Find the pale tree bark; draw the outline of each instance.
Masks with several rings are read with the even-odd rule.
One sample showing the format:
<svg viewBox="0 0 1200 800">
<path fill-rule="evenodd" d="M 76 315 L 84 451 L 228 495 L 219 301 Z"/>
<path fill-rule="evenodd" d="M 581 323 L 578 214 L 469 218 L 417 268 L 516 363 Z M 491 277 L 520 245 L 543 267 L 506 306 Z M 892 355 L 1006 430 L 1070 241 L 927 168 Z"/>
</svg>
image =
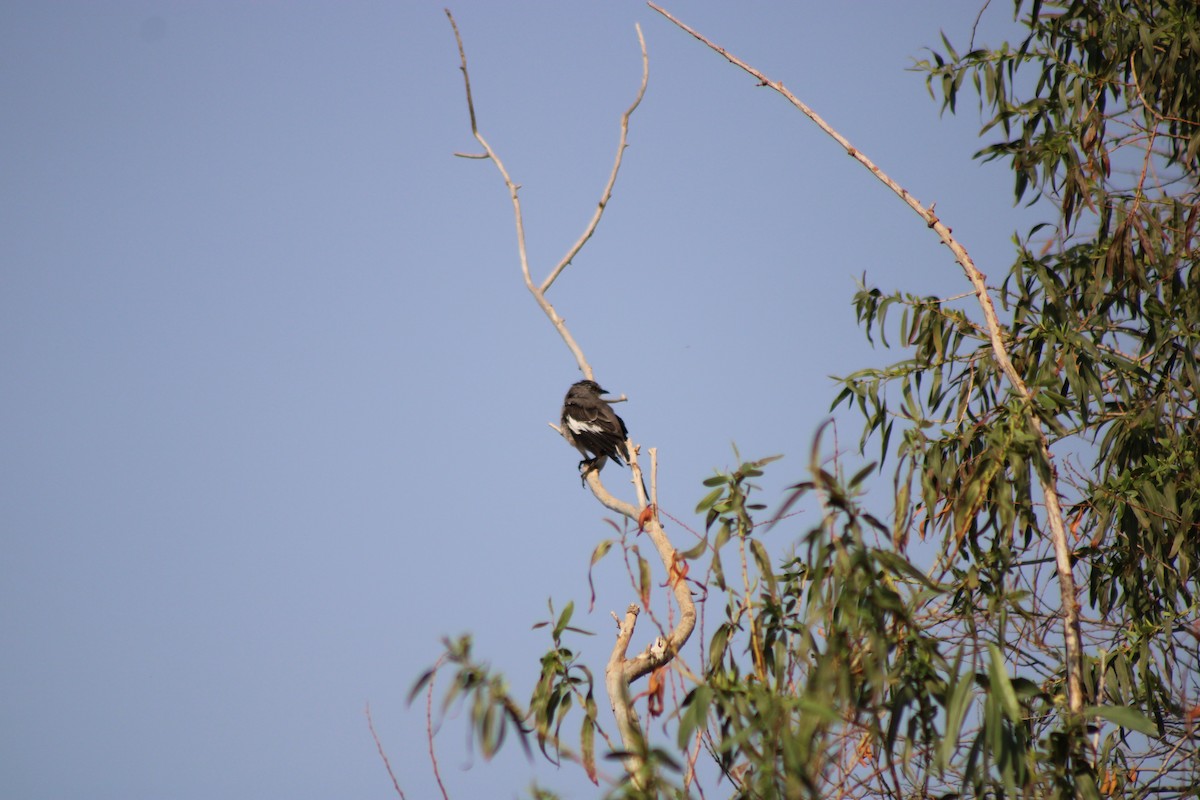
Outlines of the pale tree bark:
<svg viewBox="0 0 1200 800">
<path fill-rule="evenodd" d="M 623 760 L 624 767 L 636 786 L 644 761 L 645 744 L 629 692 L 630 683 L 671 662 L 688 640 L 696 624 L 696 609 L 690 590 L 682 576 L 677 574 L 679 555 L 662 528 L 653 499 L 654 481 L 648 494 L 638 461 L 639 447 L 629 441 L 631 482 L 635 489 L 636 503 L 630 503 L 614 497 L 602 483 L 599 470 L 591 470 L 586 477 L 588 486 L 601 504 L 628 519 L 651 539 L 668 575 L 674 598 L 680 610 L 679 619 L 669 633 L 634 657 L 627 655 L 638 617 L 638 605 L 630 605 L 624 617 L 618 619 L 617 639 L 607 665 L 605 684 L 626 755 Z M 578 254 L 595 232 L 611 197 L 626 148 L 630 118 L 641 102 L 648 84 L 648 55 L 640 26 L 636 28 L 642 57 L 642 78 L 635 99 L 620 119 L 620 136 L 612 170 L 591 218 L 580 236 L 540 283 L 535 283 L 529 264 L 518 184 L 514 181 L 498 155 L 479 130 L 473 101 L 465 51 L 457 25 L 450 11 L 445 10 L 456 37 L 464 81 L 472 135 L 484 152 L 477 154 L 455 154 L 464 157 L 490 160 L 499 171 L 510 196 L 516 229 L 519 264 L 526 287 L 569 349 L 586 379 L 593 379 L 593 371 L 580 346 L 546 295 L 551 286 Z"/>
<path fill-rule="evenodd" d="M 1045 470 L 1036 470 L 1044 500 L 1046 522 L 1054 552 L 1061 599 L 1060 612 L 1062 623 L 1067 677 L 1068 707 L 1073 714 L 1080 714 L 1084 707 L 1082 676 L 1082 650 L 1079 611 L 1069 543 L 1061 509 L 1057 469 L 1045 431 L 1036 413 L 1034 395 L 1011 362 L 1004 339 L 1005 330 L 998 318 L 986 284 L 986 276 L 977 267 L 965 248 L 934 212 L 934 203 L 927 208 L 889 176 L 780 82 L 772 79 L 688 26 L 651 1 L 649 7 L 745 72 L 757 79 L 760 85 L 772 89 L 786 99 L 840 145 L 844 150 L 882 182 L 915 212 L 951 251 L 971 285 L 984 317 L 995 363 L 1025 405 L 1030 428 L 1036 439 Z"/>
</svg>

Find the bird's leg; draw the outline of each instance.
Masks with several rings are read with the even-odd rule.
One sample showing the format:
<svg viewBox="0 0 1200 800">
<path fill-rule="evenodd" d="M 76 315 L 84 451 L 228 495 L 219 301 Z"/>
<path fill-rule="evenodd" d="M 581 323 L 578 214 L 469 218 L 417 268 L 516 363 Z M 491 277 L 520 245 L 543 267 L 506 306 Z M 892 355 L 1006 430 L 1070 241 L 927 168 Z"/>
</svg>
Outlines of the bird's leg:
<svg viewBox="0 0 1200 800">
<path fill-rule="evenodd" d="M 581 477 L 581 487 L 586 485 L 586 480 L 589 473 L 597 468 L 598 457 L 596 458 L 586 458 L 580 461 L 578 467 Z"/>
<path fill-rule="evenodd" d="M 608 457 L 602 455 L 598 455 L 592 458 L 586 458 L 580 461 L 578 467 L 581 473 L 581 485 L 586 485 L 587 476 L 593 471 L 599 471 L 606 462 Z"/>
</svg>

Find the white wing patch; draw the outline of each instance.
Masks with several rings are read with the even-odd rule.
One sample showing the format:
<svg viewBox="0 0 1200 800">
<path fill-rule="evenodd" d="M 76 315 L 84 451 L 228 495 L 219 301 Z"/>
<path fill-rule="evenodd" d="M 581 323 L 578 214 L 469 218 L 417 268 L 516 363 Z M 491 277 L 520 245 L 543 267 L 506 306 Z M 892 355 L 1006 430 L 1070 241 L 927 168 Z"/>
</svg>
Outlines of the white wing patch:
<svg viewBox="0 0 1200 800">
<path fill-rule="evenodd" d="M 572 433 L 577 434 L 585 432 L 594 433 L 602 433 L 604 429 L 598 424 L 581 420 L 568 416 L 565 423 Z"/>
</svg>

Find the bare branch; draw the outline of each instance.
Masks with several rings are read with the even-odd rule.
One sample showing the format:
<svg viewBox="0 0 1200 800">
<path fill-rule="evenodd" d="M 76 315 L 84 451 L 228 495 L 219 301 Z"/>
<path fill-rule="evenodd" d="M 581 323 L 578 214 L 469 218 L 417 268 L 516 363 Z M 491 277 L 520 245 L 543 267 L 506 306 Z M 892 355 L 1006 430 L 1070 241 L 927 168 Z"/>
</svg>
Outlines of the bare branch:
<svg viewBox="0 0 1200 800">
<path fill-rule="evenodd" d="M 639 611 L 637 604 L 629 604 L 624 619 L 618 621 L 618 634 L 605 671 L 605 684 L 621 739 L 627 754 L 623 759 L 623 764 L 629 776 L 637 776 L 643 760 L 639 754 L 644 750 L 644 742 L 636 714 L 629 696 L 629 683 L 625 676 L 626 653 L 634 631 Z"/>
<path fill-rule="evenodd" d="M 635 25 L 641 51 L 643 72 L 641 83 L 635 99 L 622 116 L 620 138 L 612 170 L 592 218 L 580 237 L 542 283 L 538 290 L 544 294 L 559 275 L 571 262 L 594 233 L 609 201 L 616 181 L 626 147 L 630 117 L 640 104 L 644 96 L 648 82 L 648 57 L 644 38 L 640 25 Z"/>
<path fill-rule="evenodd" d="M 666 639 L 666 645 L 660 652 L 650 648 L 633 658 L 626 658 L 628 643 L 636 624 L 637 605 L 630 605 L 632 610 L 618 626 L 618 640 L 606 669 L 606 687 L 624 747 L 630 753 L 640 752 L 644 745 L 628 689 L 631 683 L 673 660 L 691 636 L 697 620 L 695 604 L 686 580 L 676 575 L 676 550 L 666 535 L 658 518 L 657 507 L 649 504 L 636 447 L 630 447 L 631 480 L 640 499 L 637 507 L 613 497 L 602 484 L 597 469 L 587 475 L 587 482 L 594 495 L 603 505 L 636 523 L 642 523 L 664 566 L 680 613 L 679 620 Z M 640 762 L 635 763 L 626 758 L 626 767 L 631 776 L 636 775 Z M 657 465 L 656 452 L 652 451 L 652 464 Z M 652 511 L 643 518 L 642 512 L 647 509 Z"/>
<path fill-rule="evenodd" d="M 784 97 L 897 195 L 937 233 L 940 239 L 951 251 L 973 287 L 987 326 L 994 361 L 1026 406 L 1032 430 L 1035 435 L 1046 470 L 1036 470 L 1044 499 L 1047 521 L 1055 553 L 1062 605 L 1060 611 L 1063 627 L 1068 683 L 1068 705 L 1073 714 L 1081 712 L 1084 705 L 1082 682 L 1082 653 L 1078 603 L 1072 569 L 1070 548 L 1060 505 L 1057 470 L 1045 432 L 1036 413 L 1034 396 L 1011 362 L 1004 340 L 1004 329 L 1000 323 L 986 285 L 986 277 L 976 266 L 966 250 L 952 235 L 951 229 L 942 223 L 931 208 L 926 207 L 885 173 L 780 82 L 775 81 L 686 25 L 651 1 L 649 6 L 678 27 L 732 63 Z"/>
<path fill-rule="evenodd" d="M 657 506 L 649 506 L 636 447 L 631 447 L 630 454 L 631 481 L 639 497 L 639 507 L 613 497 L 601 483 L 598 471 L 592 470 L 587 477 L 587 482 L 595 497 L 606 507 L 637 523 L 642 519 L 642 511 L 648 508 L 653 509 L 644 522 L 644 530 L 653 543 L 671 583 L 674 596 L 680 609 L 680 619 L 667 638 L 667 648 L 662 658 L 651 658 L 646 653 L 625 662 L 626 681 L 632 682 L 668 662 L 682 649 L 694 629 L 696 621 L 695 603 L 685 580 L 674 579 L 673 571 L 676 567 L 676 550 L 666 535 L 658 517 Z"/>
<path fill-rule="evenodd" d="M 625 657 L 636 625 L 638 607 L 631 604 L 624 620 L 618 620 L 618 638 L 606 670 L 606 686 L 626 753 L 625 767 L 635 780 L 643 762 L 638 754 L 645 751 L 645 746 L 629 694 L 629 683 L 670 662 L 688 640 L 696 624 L 696 608 L 686 581 L 676 574 L 677 552 L 665 534 L 658 517 L 656 504 L 652 506 L 637 458 L 638 447 L 628 441 L 632 479 L 638 500 L 637 506 L 616 498 L 603 486 L 598 469 L 589 470 L 585 480 L 600 503 L 642 527 L 653 543 L 668 574 L 676 602 L 680 608 L 680 619 L 661 648 L 651 648 L 631 659 Z M 627 144 L 629 121 L 644 96 L 648 82 L 648 59 L 644 37 L 639 25 L 637 31 L 642 57 L 642 79 L 634 101 L 621 117 L 621 132 L 612 170 L 593 215 L 583 233 L 539 287 L 533 283 L 529 266 L 519 189 L 495 151 L 479 131 L 472 95 L 465 51 L 459 29 L 448 8 L 446 14 L 454 31 L 463 75 L 472 134 L 484 151 L 481 155 L 457 153 L 460 157 L 490 159 L 500 172 L 512 202 L 521 270 L 526 286 L 572 352 L 585 378 L 592 379 L 593 373 L 579 346 L 554 308 L 546 299 L 545 293 L 594 233 L 611 197 Z M 656 455 L 651 451 L 655 469 Z"/>
<path fill-rule="evenodd" d="M 479 131 L 473 101 L 465 52 L 460 33 L 452 13 L 446 8 L 446 13 L 454 32 L 460 56 L 460 68 L 463 74 L 472 134 L 484 150 L 484 155 L 475 157 L 489 159 L 495 164 L 503 179 L 512 203 L 517 237 L 518 255 L 524 282 L 538 304 L 554 326 L 575 358 L 586 379 L 593 379 L 593 372 L 586 360 L 580 347 L 568 330 L 564 320 L 547 300 L 532 280 L 529 266 L 522 209 L 519 197 L 519 185 L 514 182 L 500 158 Z"/>
</svg>

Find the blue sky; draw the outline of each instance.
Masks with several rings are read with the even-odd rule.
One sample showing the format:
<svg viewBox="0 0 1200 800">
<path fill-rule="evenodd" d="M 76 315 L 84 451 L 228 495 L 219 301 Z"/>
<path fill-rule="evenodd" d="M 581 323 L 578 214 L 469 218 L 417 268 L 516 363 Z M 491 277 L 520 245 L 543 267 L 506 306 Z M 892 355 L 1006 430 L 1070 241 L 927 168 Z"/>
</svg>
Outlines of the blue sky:
<svg viewBox="0 0 1200 800">
<path fill-rule="evenodd" d="M 13 2 L 0 6 L 0 370 L 0 513 L 4 554 L 0 562 L 0 795 L 24 798 L 394 797 L 363 718 L 366 702 L 408 797 L 433 797 L 422 710 L 404 702 L 411 683 L 438 655 L 440 637 L 468 631 L 523 698 L 536 674 L 548 598 L 586 604 L 588 555 L 611 530 L 574 471 L 578 456 L 548 428 L 578 370 L 520 281 L 510 206 L 493 165 L 451 155 L 472 150 L 455 45 L 440 3 Z M 641 22 L 651 57 L 650 88 L 632 124 L 621 180 L 595 238 L 550 292 L 606 388 L 631 398 L 619 408 L 637 442 L 659 448 L 662 506 L 687 519 L 713 469 L 733 465 L 732 442 L 748 457 L 786 454 L 763 482 L 768 497 L 802 477 L 811 440 L 838 391 L 828 377 L 899 357 L 869 349 L 850 307 L 855 277 L 917 293 L 958 294 L 968 289 L 956 265 L 918 218 L 782 100 L 637 2 L 473 2 L 452 5 L 466 43 L 481 127 L 521 186 L 533 272 L 542 277 L 576 239 L 597 202 L 641 68 L 633 24 Z M 1032 219 L 1012 206 L 1009 173 L 969 159 L 980 146 L 972 103 L 944 119 L 910 62 L 945 32 L 965 44 L 979 5 L 957 1 L 882 2 L 667 3 L 673 13 L 787 85 L 951 225 L 984 271 L 997 276 L 1010 264 L 1010 237 Z M 451 717 L 440 736 L 443 775 L 454 798 L 514 796 L 536 779 L 578 797 L 596 795 L 574 770 L 527 762 L 515 747 L 492 765 L 467 752 L 461 720 Z M 599 673 L 609 652 L 610 616 L 635 598 L 616 560 L 599 568 L 597 611 L 575 622 L 598 632 L 584 658 Z M 986 10 L 977 39 L 994 44 L 1011 29 L 1011 3 Z M 843 416 L 838 439 L 845 449 L 858 440 L 854 416 Z M 779 553 L 804 528 L 778 531 Z M 613 466 L 608 485 L 629 492 Z"/>
</svg>

